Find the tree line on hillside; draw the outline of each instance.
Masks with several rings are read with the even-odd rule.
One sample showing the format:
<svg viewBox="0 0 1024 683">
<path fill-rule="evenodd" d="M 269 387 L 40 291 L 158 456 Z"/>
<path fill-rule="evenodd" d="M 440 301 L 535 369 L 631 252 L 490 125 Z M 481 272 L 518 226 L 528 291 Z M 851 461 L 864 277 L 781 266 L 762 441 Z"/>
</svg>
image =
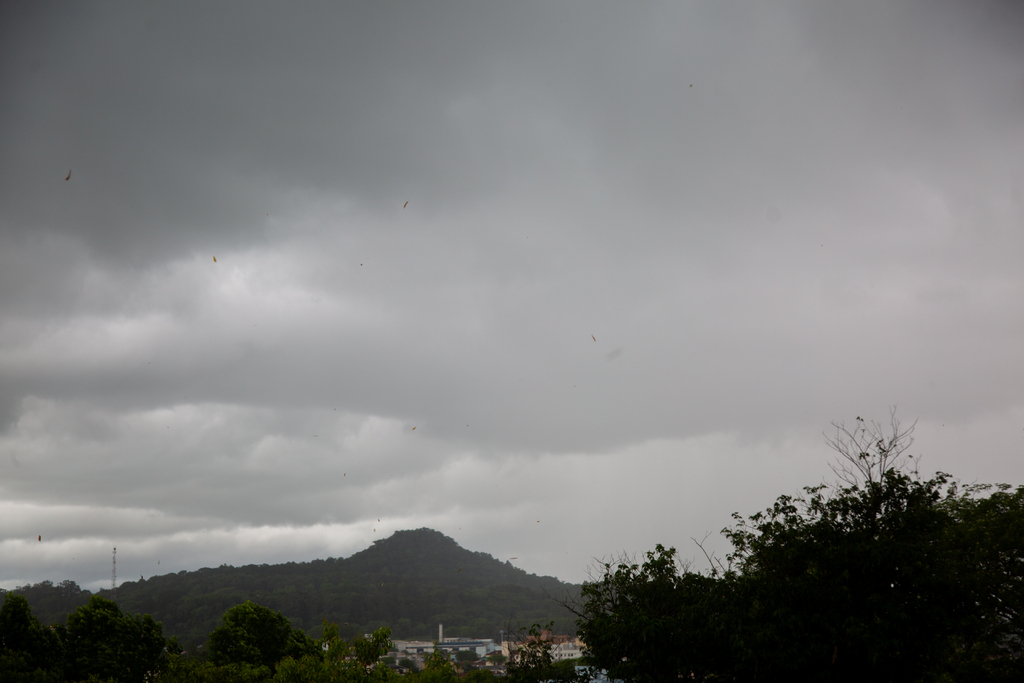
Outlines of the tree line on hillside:
<svg viewBox="0 0 1024 683">
<path fill-rule="evenodd" d="M 626 558 L 605 564 L 599 580 L 584 585 L 580 599 L 573 607 L 591 662 L 624 681 L 862 681 L 887 682 L 1024 681 L 1024 487 L 973 485 L 961 487 L 943 472 L 922 480 L 905 452 L 913 439 L 893 417 L 891 433 L 859 420 L 849 431 L 842 424 L 832 444 L 840 453 L 836 484 L 806 488 L 803 496 L 782 496 L 769 508 L 746 519 L 734 514 L 735 524 L 724 531 L 734 548 L 724 561 L 708 556 L 712 568 L 701 573 L 679 563 L 675 549 L 659 545 L 639 563 Z"/>
<path fill-rule="evenodd" d="M 493 680 L 493 671 L 473 667 L 475 655 L 454 657 L 435 647 L 421 670 L 388 654 L 396 652 L 387 626 L 366 637 L 342 639 L 336 624 L 324 624 L 322 637 L 314 639 L 295 627 L 281 613 L 247 601 L 228 610 L 210 635 L 204 657 L 185 657 L 175 638 L 164 639 L 161 626 L 148 615 L 136 616 L 122 612 L 115 602 L 96 595 L 68 616 L 67 624 L 46 627 L 33 615 L 24 595 L 8 593 L 0 610 L 0 679 L 6 683 L 304 683 L 384 683 L 401 680 L 426 683 L 453 683 L 460 678 L 472 681 Z M 527 655 L 509 661 L 504 678 L 511 683 L 533 683 L 541 681 L 582 682 L 572 662 L 553 663 L 548 643 L 534 640 L 523 649 Z"/>
<path fill-rule="evenodd" d="M 422 529 L 401 531 L 348 558 L 273 565 L 225 566 L 164 575 L 121 584 L 116 601 L 123 610 L 150 614 L 190 652 L 203 642 L 227 609 L 249 600 L 282 612 L 293 625 L 319 638 L 324 620 L 339 622 L 342 637 L 351 638 L 388 625 L 397 638 L 428 638 L 442 622 L 448 635 L 499 639 L 499 630 L 510 618 L 519 623 L 554 621 L 556 632 L 569 633 L 575 629 L 573 614 L 551 599 L 577 595 L 579 587 L 548 577 L 535 576 L 484 553 L 470 552 L 436 530 Z M 15 589 L 26 598 L 43 623 L 62 623 L 68 613 L 87 602 L 91 595 L 69 580 L 57 585 L 47 582 Z M 103 589 L 99 594 L 112 599 L 112 592 Z"/>
</svg>

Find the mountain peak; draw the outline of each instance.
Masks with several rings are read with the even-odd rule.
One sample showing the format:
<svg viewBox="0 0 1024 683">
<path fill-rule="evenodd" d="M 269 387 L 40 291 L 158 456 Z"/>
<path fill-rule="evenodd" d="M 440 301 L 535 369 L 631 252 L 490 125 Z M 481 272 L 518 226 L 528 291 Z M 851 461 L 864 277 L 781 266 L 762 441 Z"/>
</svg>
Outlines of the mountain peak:
<svg viewBox="0 0 1024 683">
<path fill-rule="evenodd" d="M 228 608 L 249 600 L 283 613 L 297 627 L 319 634 L 324 619 L 346 625 L 351 634 L 370 632 L 383 623 L 391 626 L 396 637 L 425 636 L 435 631 L 437 623 L 444 622 L 447 634 L 494 638 L 511 618 L 522 624 L 554 620 L 568 631 L 573 623 L 570 612 L 550 598 L 565 598 L 579 590 L 552 577 L 540 577 L 500 561 L 486 553 L 469 551 L 437 530 L 422 528 L 398 531 L 347 558 L 271 565 L 226 566 L 157 576 L 138 582 L 126 582 L 119 587 L 118 604 L 134 614 L 148 613 L 164 624 L 164 632 L 201 642 L 218 624 L 220 617 Z M 65 612 L 46 617 L 55 621 L 63 621 Z M 57 587 L 47 586 L 47 595 Z"/>
<path fill-rule="evenodd" d="M 384 544 L 395 543 L 423 545 L 424 544 L 433 544 L 460 547 L 454 539 L 445 535 L 441 532 L 426 527 L 422 527 L 414 530 L 396 530 L 391 536 L 374 541 L 371 547 Z"/>
</svg>

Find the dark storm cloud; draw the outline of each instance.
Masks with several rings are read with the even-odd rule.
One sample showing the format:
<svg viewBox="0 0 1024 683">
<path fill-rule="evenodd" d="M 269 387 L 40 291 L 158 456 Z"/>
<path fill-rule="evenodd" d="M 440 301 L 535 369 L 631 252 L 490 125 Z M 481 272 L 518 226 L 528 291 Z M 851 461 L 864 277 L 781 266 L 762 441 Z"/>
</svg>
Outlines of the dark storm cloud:
<svg viewBox="0 0 1024 683">
<path fill-rule="evenodd" d="M 195 6 L 72 8 L 39 5 L 8 10 L 5 127 L 4 219 L 11 230 L 55 229 L 72 233 L 105 255 L 142 252 L 147 259 L 164 258 L 204 243 L 212 247 L 234 239 L 260 238 L 268 211 L 292 188 L 339 193 L 373 205 L 394 205 L 401 197 L 437 207 L 502 186 L 509 172 L 510 140 L 499 130 L 459 131 L 446 114 L 453 100 L 490 91 L 505 62 L 517 77 L 539 78 L 539 74 L 519 74 L 518 56 L 554 39 L 551 22 L 564 22 L 567 16 L 510 16 L 499 8 L 353 5 L 324 7 L 304 14 L 282 6 L 225 5 Z M 57 165 L 78 166 L 74 184 L 43 182 Z"/>
</svg>

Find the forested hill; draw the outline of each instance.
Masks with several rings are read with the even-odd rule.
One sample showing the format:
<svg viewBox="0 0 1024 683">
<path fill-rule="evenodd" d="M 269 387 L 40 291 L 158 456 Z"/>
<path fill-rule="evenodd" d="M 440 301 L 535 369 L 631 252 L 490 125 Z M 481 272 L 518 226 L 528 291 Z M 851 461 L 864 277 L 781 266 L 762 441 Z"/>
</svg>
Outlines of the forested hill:
<svg viewBox="0 0 1024 683">
<path fill-rule="evenodd" d="M 218 624 L 224 611 L 247 600 L 281 611 L 294 626 L 318 636 L 323 619 L 339 623 L 343 636 L 370 632 L 381 626 L 391 626 L 395 638 L 423 637 L 436 640 L 438 622 L 444 624 L 446 636 L 498 637 L 498 629 L 554 620 L 558 631 L 574 632 L 572 615 L 554 600 L 577 594 L 579 586 L 531 574 L 484 553 L 468 551 L 439 532 L 425 528 L 398 532 L 345 559 L 330 558 L 306 563 L 209 568 L 154 577 L 119 585 L 116 599 L 121 608 L 134 614 L 148 613 L 163 624 L 165 635 L 177 635 L 185 642 L 202 641 Z M 40 585 L 19 590 L 26 595 L 36 616 L 45 624 L 64 621 L 67 611 L 87 601 L 90 593 L 67 583 L 45 589 Z M 99 593 L 111 598 L 108 590 Z"/>
</svg>

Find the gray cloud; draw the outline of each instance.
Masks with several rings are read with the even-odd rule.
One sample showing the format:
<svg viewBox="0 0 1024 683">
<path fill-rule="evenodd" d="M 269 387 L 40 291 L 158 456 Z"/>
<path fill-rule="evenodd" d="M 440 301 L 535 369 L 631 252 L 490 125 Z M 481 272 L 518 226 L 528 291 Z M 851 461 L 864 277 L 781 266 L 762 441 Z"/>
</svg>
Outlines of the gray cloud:
<svg viewBox="0 0 1024 683">
<path fill-rule="evenodd" d="M 0 25 L 0 238 L 0 502 L 14 515 L 0 527 L 6 566 L 0 584 L 43 578 L 102 581 L 105 547 L 118 544 L 142 564 L 174 554 L 173 568 L 351 553 L 384 530 L 434 525 L 475 549 L 523 558 L 527 569 L 579 580 L 592 556 L 688 540 L 726 525 L 729 514 L 826 477 L 829 454 L 818 438 L 831 421 L 899 406 L 937 464 L 960 476 L 1018 481 L 1022 386 L 1024 215 L 1024 23 L 1011 3 L 737 9 L 717 5 L 346 5 L 303 9 L 247 4 L 74 7 L 37 3 L 3 9 Z M 557 525 L 588 529 L 567 547 Z M 33 547 L 35 525 L 54 545 Z M 538 509 L 560 521 L 535 528 Z"/>
</svg>

